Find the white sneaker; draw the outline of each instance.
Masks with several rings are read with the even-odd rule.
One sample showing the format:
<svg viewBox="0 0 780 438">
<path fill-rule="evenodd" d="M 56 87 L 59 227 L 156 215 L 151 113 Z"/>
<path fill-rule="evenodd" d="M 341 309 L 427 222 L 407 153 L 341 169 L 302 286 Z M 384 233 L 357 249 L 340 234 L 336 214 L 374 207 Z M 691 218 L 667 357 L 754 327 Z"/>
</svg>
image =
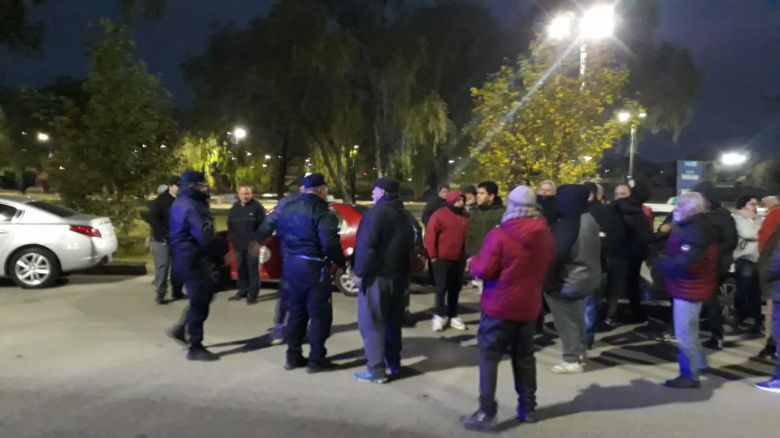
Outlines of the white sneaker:
<svg viewBox="0 0 780 438">
<path fill-rule="evenodd" d="M 551 368 L 551 372 L 558 374 L 570 374 L 581 373 L 583 372 L 583 368 L 582 364 L 577 362 L 573 363 L 567 362 L 565 361 L 561 363 L 556 365 Z"/>
<path fill-rule="evenodd" d="M 462 331 L 467 329 L 467 327 L 460 317 L 454 317 L 449 320 L 449 326 L 452 328 L 456 330 L 460 330 Z"/>
<path fill-rule="evenodd" d="M 434 332 L 439 332 L 443 331 L 448 322 L 448 319 L 437 315 L 434 315 L 432 321 L 432 328 Z"/>
</svg>

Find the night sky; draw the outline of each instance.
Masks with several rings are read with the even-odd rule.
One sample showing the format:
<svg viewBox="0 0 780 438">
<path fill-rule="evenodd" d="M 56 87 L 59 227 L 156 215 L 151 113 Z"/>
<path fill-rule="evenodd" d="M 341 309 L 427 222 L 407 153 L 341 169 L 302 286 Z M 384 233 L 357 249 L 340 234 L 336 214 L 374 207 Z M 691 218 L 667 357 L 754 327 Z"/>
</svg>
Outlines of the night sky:
<svg viewBox="0 0 780 438">
<path fill-rule="evenodd" d="M 769 112 L 765 97 L 780 95 L 780 0 L 662 0 L 660 22 L 654 38 L 685 46 L 691 51 L 697 65 L 705 71 L 705 84 L 694 105 L 694 118 L 677 143 L 673 143 L 670 134 L 646 137 L 640 145 L 640 155 L 655 161 L 683 158 L 703 149 L 715 148 L 719 150 L 747 148 L 752 151 L 780 155 L 780 145 L 774 142 L 780 138 L 780 106 L 775 114 Z M 177 105 L 187 107 L 192 95 L 182 81 L 180 65 L 187 53 L 199 53 L 204 49 L 208 35 L 215 21 L 243 26 L 254 17 L 264 14 L 274 0 L 171 0 L 167 14 L 159 19 L 136 19 L 135 33 L 140 55 L 152 71 L 161 75 L 164 84 L 173 94 Z M 41 86 L 58 76 L 84 77 L 87 72 L 86 39 L 101 16 L 107 16 L 118 22 L 120 17 L 119 2 L 104 0 L 50 0 L 44 6 L 34 9 L 33 20 L 41 20 L 47 28 L 43 55 L 26 55 L 0 49 L 0 82 L 3 86 L 18 85 Z M 528 7 L 528 2 L 517 0 L 486 0 L 499 15 L 506 16 Z"/>
</svg>

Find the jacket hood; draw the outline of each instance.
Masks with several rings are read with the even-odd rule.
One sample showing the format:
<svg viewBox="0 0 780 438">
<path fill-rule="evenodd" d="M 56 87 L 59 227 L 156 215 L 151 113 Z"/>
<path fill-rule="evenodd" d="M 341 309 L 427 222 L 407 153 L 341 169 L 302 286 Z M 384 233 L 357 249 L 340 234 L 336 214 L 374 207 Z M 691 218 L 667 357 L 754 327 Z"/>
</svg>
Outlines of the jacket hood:
<svg viewBox="0 0 780 438">
<path fill-rule="evenodd" d="M 588 199 L 590 192 L 586 186 L 578 184 L 567 184 L 559 187 L 556 194 L 556 207 L 559 217 L 567 216 L 580 215 L 587 212 L 588 204 Z"/>
<path fill-rule="evenodd" d="M 542 217 L 536 218 L 523 218 L 513 219 L 503 223 L 499 226 L 503 229 L 514 239 L 522 244 L 525 248 L 532 248 L 538 240 L 538 234 L 548 232 L 549 227 L 546 221 Z"/>
<path fill-rule="evenodd" d="M 465 197 L 462 192 L 456 191 L 451 191 L 447 196 L 446 200 L 448 205 L 454 205 L 454 204 L 459 198 L 463 199 L 465 204 Z"/>
</svg>

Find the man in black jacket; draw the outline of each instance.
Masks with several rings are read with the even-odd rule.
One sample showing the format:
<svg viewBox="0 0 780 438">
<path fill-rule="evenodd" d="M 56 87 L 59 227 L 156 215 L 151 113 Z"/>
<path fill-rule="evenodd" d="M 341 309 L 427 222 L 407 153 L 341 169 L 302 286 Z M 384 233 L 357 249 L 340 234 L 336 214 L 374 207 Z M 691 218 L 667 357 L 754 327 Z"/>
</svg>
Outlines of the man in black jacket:
<svg viewBox="0 0 780 438">
<path fill-rule="evenodd" d="M 170 271 L 172 255 L 172 251 L 169 242 L 169 213 L 180 187 L 179 177 L 172 177 L 168 184 L 168 188 L 154 199 L 150 204 L 145 220 L 149 223 L 151 230 L 151 246 L 155 270 L 154 282 L 156 295 L 155 300 L 158 304 L 166 304 L 165 299 Z M 183 299 L 182 284 L 176 281 L 171 280 L 172 292 L 172 298 L 176 300 Z"/>
<path fill-rule="evenodd" d="M 184 311 L 182 320 L 171 329 L 169 335 L 178 341 L 189 344 L 187 360 L 209 361 L 219 360 L 219 356 L 208 351 L 202 344 L 204 336 L 204 325 L 209 313 L 210 303 L 217 289 L 220 268 L 224 263 L 223 257 L 227 251 L 227 245 L 217 237 L 214 229 L 213 220 L 209 211 L 209 188 L 203 173 L 195 171 L 186 171 L 181 176 L 182 188 L 176 200 L 171 207 L 170 218 L 170 242 L 174 252 L 173 263 L 174 278 L 186 284 L 190 304 Z"/>
<path fill-rule="evenodd" d="M 648 246 L 652 239 L 653 230 L 648 217 L 643 213 L 642 205 L 649 197 L 649 189 L 638 182 L 633 189 L 625 184 L 618 185 L 615 190 L 616 197 L 612 204 L 621 218 L 624 227 L 623 252 L 626 258 L 626 268 L 625 291 L 630 303 L 630 307 L 633 317 L 631 322 L 644 322 L 645 318 L 641 306 L 641 296 L 640 281 L 641 267 L 648 254 Z"/>
<path fill-rule="evenodd" d="M 729 210 L 722 206 L 716 195 L 714 185 L 708 181 L 704 181 L 696 186 L 693 190 L 701 194 L 704 198 L 707 212 L 705 215 L 709 223 L 715 228 L 718 239 L 719 250 L 718 263 L 718 288 L 727 279 L 733 260 L 733 253 L 738 243 L 738 236 L 734 219 Z M 717 289 L 713 297 L 703 304 L 708 318 L 711 332 L 710 339 L 702 344 L 707 348 L 718 350 L 722 348 L 724 335 L 723 326 L 722 310 L 718 300 Z"/>
<path fill-rule="evenodd" d="M 265 211 L 261 204 L 253 199 L 252 188 L 243 184 L 238 191 L 238 200 L 232 207 L 229 213 L 227 222 L 228 236 L 229 240 L 233 246 L 238 268 L 238 292 L 229 300 L 240 300 L 246 298 L 248 304 L 256 304 L 260 286 L 258 257 L 252 254 L 248 250 L 249 245 L 265 218 Z"/>
<path fill-rule="evenodd" d="M 607 310 L 603 325 L 607 329 L 614 328 L 619 296 L 625 286 L 625 274 L 626 270 L 625 257 L 622 245 L 624 234 L 623 224 L 616 211 L 602 202 L 598 193 L 603 194 L 603 189 L 595 183 L 584 183 L 591 193 L 588 199 L 588 211 L 598 224 L 600 230 L 601 248 L 602 284 L 596 294 L 590 296 L 586 305 L 586 324 L 588 328 L 588 346 L 592 345 L 594 341 L 595 330 L 600 320 L 601 298 L 607 296 Z"/>
<path fill-rule="evenodd" d="M 287 354 L 285 369 L 291 370 L 303 366 L 311 373 L 333 368 L 333 364 L 326 358 L 325 342 L 330 334 L 332 319 L 331 284 L 330 267 L 332 263 L 345 269 L 345 260 L 338 233 L 338 219 L 330 212 L 326 202 L 328 187 L 322 174 L 313 172 L 304 178 L 304 190 L 296 199 L 288 203 L 278 216 L 277 233 L 281 239 L 284 260 L 282 281 L 289 287 L 289 317 L 287 327 Z M 310 353 L 308 361 L 303 357 L 301 345 L 310 321 L 309 335 Z"/>
<path fill-rule="evenodd" d="M 360 290 L 358 301 L 358 322 L 364 345 L 364 349 L 367 360 L 367 369 L 353 374 L 356 380 L 385 384 L 387 380 L 385 365 L 389 366 L 391 377 L 400 371 L 401 328 L 404 311 L 405 292 L 408 287 L 412 252 L 416 236 L 416 222 L 404 207 L 399 197 L 400 183 L 392 178 L 381 178 L 375 181 L 372 195 L 375 205 L 363 216 L 357 234 L 355 253 L 354 279 Z"/>
</svg>

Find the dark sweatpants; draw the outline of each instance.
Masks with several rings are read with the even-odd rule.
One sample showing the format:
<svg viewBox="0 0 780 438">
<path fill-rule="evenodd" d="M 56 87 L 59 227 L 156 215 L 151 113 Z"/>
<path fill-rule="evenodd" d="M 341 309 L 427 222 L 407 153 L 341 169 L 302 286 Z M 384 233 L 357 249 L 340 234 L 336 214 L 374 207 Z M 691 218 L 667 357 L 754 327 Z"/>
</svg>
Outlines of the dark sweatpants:
<svg viewBox="0 0 780 438">
<path fill-rule="evenodd" d="M 400 367 L 402 343 L 401 331 L 404 309 L 405 293 L 408 287 L 408 278 L 400 276 L 395 277 L 377 277 L 369 284 L 362 287 L 358 297 L 358 324 L 363 341 L 368 370 L 376 378 L 385 376 L 386 366 L 393 371 L 398 371 Z"/>
<path fill-rule="evenodd" d="M 453 261 L 438 259 L 432 263 L 436 292 L 435 309 L 436 314 L 443 317 L 454 317 L 458 316 L 459 295 L 462 288 L 465 265 L 465 260 Z"/>
<path fill-rule="evenodd" d="M 536 321 L 523 322 L 506 320 L 489 316 L 483 314 L 480 322 L 478 334 L 480 380 L 480 409 L 488 415 L 495 415 L 497 411 L 497 404 L 495 397 L 497 382 L 498 366 L 504 354 L 508 352 L 510 356 L 514 378 L 515 389 L 518 396 L 518 412 L 527 412 L 534 411 L 536 407 L 536 391 L 537 387 L 533 340 L 535 329 Z"/>
<path fill-rule="evenodd" d="M 328 267 L 325 263 L 289 256 L 285 258 L 283 269 L 283 280 L 289 286 L 288 295 L 289 314 L 286 334 L 288 347 L 287 354 L 288 361 L 299 361 L 302 357 L 302 345 L 308 324 L 309 326 L 310 362 L 320 362 L 325 360 L 327 353 L 325 343 L 330 334 L 332 322 L 331 282 Z"/>
</svg>

